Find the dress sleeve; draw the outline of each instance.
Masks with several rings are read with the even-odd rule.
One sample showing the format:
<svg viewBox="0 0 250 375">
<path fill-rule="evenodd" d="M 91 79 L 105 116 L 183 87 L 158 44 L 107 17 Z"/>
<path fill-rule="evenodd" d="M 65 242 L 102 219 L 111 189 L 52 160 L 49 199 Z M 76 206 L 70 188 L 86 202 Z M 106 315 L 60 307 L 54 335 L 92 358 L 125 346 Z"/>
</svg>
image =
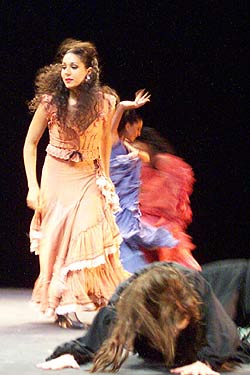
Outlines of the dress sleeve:
<svg viewBox="0 0 250 375">
<path fill-rule="evenodd" d="M 65 354 L 71 354 L 79 365 L 86 363 L 92 360 L 95 354 L 100 348 L 102 344 L 109 336 L 112 331 L 113 325 L 115 321 L 116 317 L 116 313 L 115 308 L 110 306 L 106 306 L 99 310 L 93 321 L 86 334 L 74 340 L 65 343 L 57 347 L 53 352 L 46 360 L 47 361 L 51 360 Z"/>
<path fill-rule="evenodd" d="M 86 334 L 74 340 L 72 340 L 56 347 L 52 354 L 46 358 L 46 362 L 66 354 L 71 354 L 79 365 L 86 363 L 92 360 L 95 354 L 99 349 L 104 341 L 109 335 L 112 329 L 113 324 L 115 320 L 116 316 L 115 304 L 119 298 L 122 291 L 140 274 L 138 273 L 132 275 L 129 279 L 119 285 L 117 289 L 110 300 L 108 306 L 105 307 L 99 310 L 93 321 Z"/>
<path fill-rule="evenodd" d="M 101 118 L 106 119 L 115 109 L 116 102 L 116 98 L 112 95 L 111 94 L 107 94 L 105 93 L 102 99 L 102 106 L 101 110 L 100 115 Z"/>
<path fill-rule="evenodd" d="M 71 354 L 79 365 L 89 362 L 93 357 L 93 352 L 92 352 L 81 342 L 84 337 L 84 336 L 79 338 L 65 343 L 61 345 L 56 347 L 56 348 L 50 356 L 46 358 L 46 362 L 66 354 Z"/>
<path fill-rule="evenodd" d="M 226 361 L 233 358 L 240 344 L 240 340 L 237 331 L 237 327 L 226 312 L 214 293 L 211 287 L 203 277 L 198 272 L 194 274 L 194 283 L 195 288 L 200 295 L 203 301 L 203 310 L 207 344 L 197 353 L 198 360 L 209 363 L 213 368 L 217 368 Z"/>
</svg>

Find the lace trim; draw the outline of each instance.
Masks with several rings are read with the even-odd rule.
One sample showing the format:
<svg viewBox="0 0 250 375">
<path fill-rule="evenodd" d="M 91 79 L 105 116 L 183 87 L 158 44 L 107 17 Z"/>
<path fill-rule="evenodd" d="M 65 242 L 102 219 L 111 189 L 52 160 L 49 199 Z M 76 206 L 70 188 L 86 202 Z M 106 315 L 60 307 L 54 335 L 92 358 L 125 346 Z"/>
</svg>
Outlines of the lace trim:
<svg viewBox="0 0 250 375">
<path fill-rule="evenodd" d="M 30 232 L 30 252 L 34 252 L 36 256 L 37 255 L 39 254 L 39 249 L 40 241 L 42 237 L 42 235 L 41 231 L 35 230 L 34 230 Z"/>
<path fill-rule="evenodd" d="M 78 271 L 87 268 L 89 269 L 96 268 L 101 265 L 104 264 L 106 264 L 105 256 L 103 254 L 95 259 L 85 260 L 79 261 L 71 264 L 66 267 L 63 267 L 62 272 L 62 276 L 65 277 L 69 271 Z M 111 255 L 109 254 L 113 254 L 117 252 L 117 250 L 116 246 L 113 246 L 106 250 L 106 254 Z"/>
<path fill-rule="evenodd" d="M 121 211 L 121 210 L 119 202 L 119 198 L 115 191 L 114 185 L 110 179 L 102 175 L 97 177 L 96 182 L 96 183 L 105 199 L 106 203 L 105 208 L 110 207 L 113 213 L 115 214 Z"/>
</svg>

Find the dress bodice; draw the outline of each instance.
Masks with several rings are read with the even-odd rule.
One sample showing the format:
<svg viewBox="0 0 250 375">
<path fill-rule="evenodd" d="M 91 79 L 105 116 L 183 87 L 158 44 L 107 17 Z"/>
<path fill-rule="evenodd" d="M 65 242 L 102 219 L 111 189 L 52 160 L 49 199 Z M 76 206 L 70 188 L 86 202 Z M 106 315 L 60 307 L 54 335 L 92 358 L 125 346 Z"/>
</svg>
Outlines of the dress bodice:
<svg viewBox="0 0 250 375">
<path fill-rule="evenodd" d="M 49 134 L 49 144 L 46 150 L 50 155 L 66 160 L 70 159 L 72 161 L 91 160 L 98 159 L 100 155 L 100 146 L 102 134 L 102 128 L 105 122 L 109 112 L 114 105 L 110 99 L 110 95 L 105 95 L 102 106 L 103 110 L 89 126 L 82 133 L 77 127 L 67 128 L 63 128 L 58 121 L 56 107 L 51 104 L 51 96 L 46 95 L 42 101 L 46 106 Z"/>
</svg>

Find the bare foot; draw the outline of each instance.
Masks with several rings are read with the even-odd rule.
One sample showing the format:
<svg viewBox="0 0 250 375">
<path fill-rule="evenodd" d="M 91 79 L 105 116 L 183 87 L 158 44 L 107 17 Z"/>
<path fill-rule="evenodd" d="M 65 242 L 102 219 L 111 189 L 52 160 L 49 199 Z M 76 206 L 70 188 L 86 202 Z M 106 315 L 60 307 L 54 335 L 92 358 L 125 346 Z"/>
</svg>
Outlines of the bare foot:
<svg viewBox="0 0 250 375">
<path fill-rule="evenodd" d="M 86 304 L 81 307 L 81 311 L 96 311 L 96 307 L 94 303 L 89 303 L 87 304 Z"/>
<path fill-rule="evenodd" d="M 48 308 L 45 313 L 45 316 L 49 318 L 55 318 L 56 317 L 55 310 L 51 308 Z"/>
</svg>

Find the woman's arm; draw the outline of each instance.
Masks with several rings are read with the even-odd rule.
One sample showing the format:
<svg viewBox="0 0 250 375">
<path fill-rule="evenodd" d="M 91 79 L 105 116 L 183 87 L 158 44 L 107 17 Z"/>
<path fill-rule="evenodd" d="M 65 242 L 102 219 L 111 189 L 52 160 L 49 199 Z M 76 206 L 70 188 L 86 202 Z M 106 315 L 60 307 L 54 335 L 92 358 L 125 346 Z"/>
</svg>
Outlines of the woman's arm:
<svg viewBox="0 0 250 375">
<path fill-rule="evenodd" d="M 112 121 L 112 142 L 113 144 L 117 143 L 119 139 L 118 128 L 123 114 L 125 110 L 130 109 L 135 109 L 140 107 L 150 101 L 150 97 L 151 95 L 147 92 L 145 92 L 145 89 L 142 89 L 136 92 L 134 101 L 122 101 L 117 105 L 116 110 L 113 116 Z"/>
<path fill-rule="evenodd" d="M 39 185 L 37 179 L 36 167 L 37 161 L 37 147 L 39 142 L 47 126 L 47 122 L 46 113 L 43 105 L 40 104 L 34 115 L 29 127 L 25 141 L 24 146 L 23 153 L 25 170 L 27 178 L 28 185 L 27 206 L 35 210 L 39 208 Z"/>
<path fill-rule="evenodd" d="M 110 99 L 106 97 L 106 99 L 104 99 L 104 110 L 105 115 L 103 119 L 102 133 L 101 140 L 100 150 L 101 154 L 101 158 L 103 165 L 105 175 L 108 177 L 110 176 L 110 160 L 112 145 L 112 136 L 111 134 L 112 120 L 114 113 L 115 109 L 112 105 L 112 99 Z"/>
<path fill-rule="evenodd" d="M 150 158 L 149 154 L 145 151 L 143 151 L 135 147 L 130 143 L 126 141 L 124 141 L 124 144 L 129 152 L 134 154 L 135 157 L 139 157 L 143 162 L 148 163 L 150 162 Z"/>
<path fill-rule="evenodd" d="M 106 306 L 99 310 L 87 332 L 83 336 L 65 343 L 55 348 L 54 352 L 45 360 L 47 361 L 36 365 L 40 368 L 45 369 L 54 369 L 52 370 L 61 369 L 67 367 L 79 368 L 79 365 L 84 364 L 91 361 L 103 343 L 109 336 L 116 318 L 116 312 L 114 307 L 110 306 Z"/>
</svg>

